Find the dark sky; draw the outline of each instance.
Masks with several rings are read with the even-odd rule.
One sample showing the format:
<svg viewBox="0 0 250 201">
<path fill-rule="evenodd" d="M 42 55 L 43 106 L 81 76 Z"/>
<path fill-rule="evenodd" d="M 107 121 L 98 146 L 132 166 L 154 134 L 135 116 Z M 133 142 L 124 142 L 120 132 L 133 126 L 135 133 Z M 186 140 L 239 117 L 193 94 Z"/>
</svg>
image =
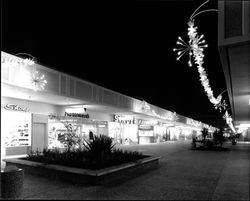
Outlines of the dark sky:
<svg viewBox="0 0 250 201">
<path fill-rule="evenodd" d="M 179 0 L 165 1 L 148 0 L 128 1 L 96 1 L 30 0 L 2 0 L 2 50 L 12 54 L 23 52 L 31 54 L 42 64 L 84 79 L 132 97 L 141 97 L 150 103 L 178 113 L 216 126 L 217 122 L 223 122 L 222 116 L 209 101 L 199 79 L 199 75 L 196 67 L 189 68 L 187 64 L 188 56 L 184 55 L 180 61 L 176 62 L 176 55 L 172 50 L 176 45 L 177 36 L 181 36 L 187 42 L 187 20 L 196 8 L 205 1 L 197 0 L 183 1 Z M 198 16 L 195 21 L 199 28 L 197 33 L 203 33 L 209 46 L 205 51 L 205 67 L 210 83 L 215 95 L 218 96 L 226 87 L 222 68 L 220 63 L 217 42 L 217 12 L 208 12 Z M 203 9 L 217 9 L 217 1 L 211 0 Z"/>
</svg>

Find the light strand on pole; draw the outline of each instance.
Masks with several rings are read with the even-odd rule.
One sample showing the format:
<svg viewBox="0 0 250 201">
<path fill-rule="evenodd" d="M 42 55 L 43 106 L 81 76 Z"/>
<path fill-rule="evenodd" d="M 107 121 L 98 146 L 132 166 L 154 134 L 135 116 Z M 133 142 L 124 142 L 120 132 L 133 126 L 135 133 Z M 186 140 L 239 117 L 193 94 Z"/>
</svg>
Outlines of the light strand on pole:
<svg viewBox="0 0 250 201">
<path fill-rule="evenodd" d="M 204 67 L 203 68 L 204 58 L 204 48 L 208 47 L 205 40 L 204 39 L 203 40 L 204 36 L 203 34 L 199 36 L 197 32 L 198 27 L 194 25 L 194 18 L 198 15 L 205 12 L 212 11 L 219 11 L 216 9 L 212 9 L 200 11 L 199 13 L 196 13 L 202 6 L 206 4 L 209 0 L 207 0 L 207 1 L 200 5 L 193 13 L 190 17 L 188 23 L 188 32 L 187 34 L 189 38 L 189 42 L 185 42 L 179 35 L 177 42 L 177 45 L 181 46 L 178 48 L 174 48 L 173 51 L 178 53 L 177 54 L 177 60 L 178 60 L 184 55 L 188 52 L 189 56 L 188 64 L 190 68 L 191 67 L 193 66 L 192 59 L 193 59 L 195 64 L 196 64 L 198 70 L 201 83 L 208 98 L 210 102 L 214 105 L 215 109 L 220 111 L 225 110 L 225 113 L 223 117 L 226 121 L 229 126 L 233 128 L 232 123 L 232 118 L 228 113 L 226 109 L 227 105 L 225 101 L 226 100 L 222 100 L 222 95 L 224 91 L 216 97 L 214 95 L 211 86 L 210 86 L 208 77 Z"/>
</svg>

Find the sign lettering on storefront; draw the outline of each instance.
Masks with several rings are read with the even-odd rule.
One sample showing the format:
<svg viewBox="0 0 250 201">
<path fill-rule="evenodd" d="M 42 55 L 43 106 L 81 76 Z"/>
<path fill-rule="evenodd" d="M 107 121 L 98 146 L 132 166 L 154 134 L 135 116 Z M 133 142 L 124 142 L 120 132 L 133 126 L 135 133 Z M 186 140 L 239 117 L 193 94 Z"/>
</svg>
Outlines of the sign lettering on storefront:
<svg viewBox="0 0 250 201">
<path fill-rule="evenodd" d="M 27 112 L 28 110 L 28 108 L 14 104 L 7 104 L 3 107 L 8 110 L 20 111 Z"/>
<path fill-rule="evenodd" d="M 124 116 L 114 115 L 113 118 L 114 118 L 114 122 L 122 123 L 127 124 L 135 124 L 135 119 L 132 117 L 128 116 Z"/>
<path fill-rule="evenodd" d="M 201 126 L 201 122 L 193 120 L 194 119 L 187 118 L 186 123 L 186 124 L 191 125 L 196 127 L 200 127 Z"/>
<path fill-rule="evenodd" d="M 65 112 L 65 116 L 68 117 L 76 117 L 85 118 L 89 118 L 89 114 L 75 113 L 69 113 Z"/>
</svg>

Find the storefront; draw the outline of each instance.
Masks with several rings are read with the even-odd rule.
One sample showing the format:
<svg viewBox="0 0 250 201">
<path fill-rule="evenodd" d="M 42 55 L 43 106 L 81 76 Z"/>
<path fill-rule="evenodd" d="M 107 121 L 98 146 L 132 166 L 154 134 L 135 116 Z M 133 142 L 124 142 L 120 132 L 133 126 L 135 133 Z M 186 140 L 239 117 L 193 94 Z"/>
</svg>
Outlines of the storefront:
<svg viewBox="0 0 250 201">
<path fill-rule="evenodd" d="M 49 126 L 48 133 L 49 131 L 48 136 L 49 140 L 48 144 L 48 148 L 59 147 L 63 147 L 58 138 L 68 132 L 67 127 L 66 129 L 66 124 L 70 126 L 71 126 L 72 130 L 76 135 L 77 137 L 82 138 L 89 140 L 89 139 L 93 139 L 93 136 L 98 135 L 107 135 L 108 130 L 106 121 L 95 121 L 86 119 L 79 117 L 71 117 L 60 116 L 56 117 L 50 117 L 48 123 L 48 128 Z"/>
<path fill-rule="evenodd" d="M 48 113 L 57 111 L 58 113 L 60 109 L 52 105 L 44 103 L 29 101 L 31 100 L 25 100 L 3 97 L 1 99 L 1 145 L 3 153 L 2 152 L 3 156 L 18 155 L 27 154 L 31 150 L 44 149 L 48 144 Z"/>
<path fill-rule="evenodd" d="M 70 107 L 59 106 L 27 100 L 15 99 L 6 97 L 2 97 L 1 114 L 2 115 L 1 122 L 1 148 L 2 156 L 20 155 L 29 153 L 30 150 L 36 151 L 37 150 L 42 150 L 45 148 L 51 148 L 55 147 L 62 148 L 63 144 L 57 139 L 67 131 L 65 124 L 66 122 L 71 125 L 73 130 L 79 138 L 90 139 L 90 131 L 95 135 L 108 135 L 108 123 L 110 120 L 110 114 L 106 114 L 92 111 L 75 113 L 68 113 Z"/>
<path fill-rule="evenodd" d="M 136 144 L 159 143 L 169 140 L 189 140 L 200 131 L 202 127 L 201 123 L 148 103 L 110 90 L 67 74 L 48 68 L 39 64 L 28 64 L 22 59 L 10 54 L 2 52 L 1 81 L 1 156 L 26 154 L 31 150 L 43 150 L 44 148 L 63 147 L 58 138 L 67 131 L 65 123 L 71 124 L 73 131 L 81 138 L 90 139 L 92 135 L 106 135 L 112 137 L 116 143 L 127 145 Z"/>
<path fill-rule="evenodd" d="M 137 121 L 133 116 L 129 115 L 111 115 L 113 116 L 113 120 L 112 122 L 108 122 L 108 135 L 113 138 L 116 143 L 121 144 L 127 144 L 125 145 L 134 144 L 138 144 L 138 125 Z"/>
<path fill-rule="evenodd" d="M 17 153 L 20 150 L 26 149 L 26 148 L 31 146 L 31 139 L 32 125 L 31 127 L 32 121 L 32 116 L 30 112 L 29 112 L 27 108 L 14 104 L 5 104 L 1 109 L 1 141 L 4 142 L 0 145 L 6 148 L 6 150 L 4 150 L 6 154 L 11 154 L 11 149 L 15 149 Z"/>
</svg>

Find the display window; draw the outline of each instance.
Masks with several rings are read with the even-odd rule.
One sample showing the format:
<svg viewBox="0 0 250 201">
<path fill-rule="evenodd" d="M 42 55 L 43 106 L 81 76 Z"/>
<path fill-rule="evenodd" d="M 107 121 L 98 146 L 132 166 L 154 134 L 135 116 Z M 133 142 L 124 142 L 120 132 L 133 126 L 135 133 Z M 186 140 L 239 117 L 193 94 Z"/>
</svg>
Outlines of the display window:
<svg viewBox="0 0 250 201">
<path fill-rule="evenodd" d="M 19 111 L 13 111 L 9 110 L 1 109 L 2 116 L 1 121 L 1 138 L 3 142 L 3 146 L 8 147 L 27 146 L 31 146 L 31 113 Z"/>
<path fill-rule="evenodd" d="M 150 125 L 140 125 L 139 128 L 138 132 L 139 140 L 139 144 L 146 144 L 153 143 L 155 141 L 154 136 L 154 127 Z"/>
<path fill-rule="evenodd" d="M 139 137 L 153 137 L 154 135 L 154 127 L 150 125 L 140 125 L 139 128 L 139 132 L 138 130 Z"/>
<path fill-rule="evenodd" d="M 169 136 L 170 140 L 174 140 L 174 141 L 179 139 L 180 130 L 174 127 L 170 127 L 168 128 Z"/>
<path fill-rule="evenodd" d="M 132 142 L 133 142 L 137 143 L 138 141 L 137 133 L 138 129 L 138 126 L 135 124 L 129 124 L 113 122 L 109 122 L 108 130 L 109 136 L 113 138 L 116 143 L 123 144 L 129 144 Z"/>
<path fill-rule="evenodd" d="M 73 130 L 79 138 L 83 138 L 88 140 L 93 138 L 92 134 L 93 135 L 103 135 L 107 134 L 107 122 L 101 121 L 84 120 L 81 118 L 77 118 L 72 117 L 68 118 L 62 117 L 57 117 L 57 119 L 49 119 L 48 130 L 49 130 L 48 137 L 48 147 L 51 148 L 55 147 L 64 148 L 63 144 L 59 141 L 59 137 L 67 132 L 67 127 L 66 129 L 65 124 L 66 122 L 72 126 Z"/>
<path fill-rule="evenodd" d="M 166 135 L 166 129 L 167 131 L 166 127 L 162 126 L 160 126 L 156 125 L 155 127 L 154 125 L 154 131 L 156 139 L 156 140 L 158 143 L 162 141 L 165 141 Z"/>
</svg>

